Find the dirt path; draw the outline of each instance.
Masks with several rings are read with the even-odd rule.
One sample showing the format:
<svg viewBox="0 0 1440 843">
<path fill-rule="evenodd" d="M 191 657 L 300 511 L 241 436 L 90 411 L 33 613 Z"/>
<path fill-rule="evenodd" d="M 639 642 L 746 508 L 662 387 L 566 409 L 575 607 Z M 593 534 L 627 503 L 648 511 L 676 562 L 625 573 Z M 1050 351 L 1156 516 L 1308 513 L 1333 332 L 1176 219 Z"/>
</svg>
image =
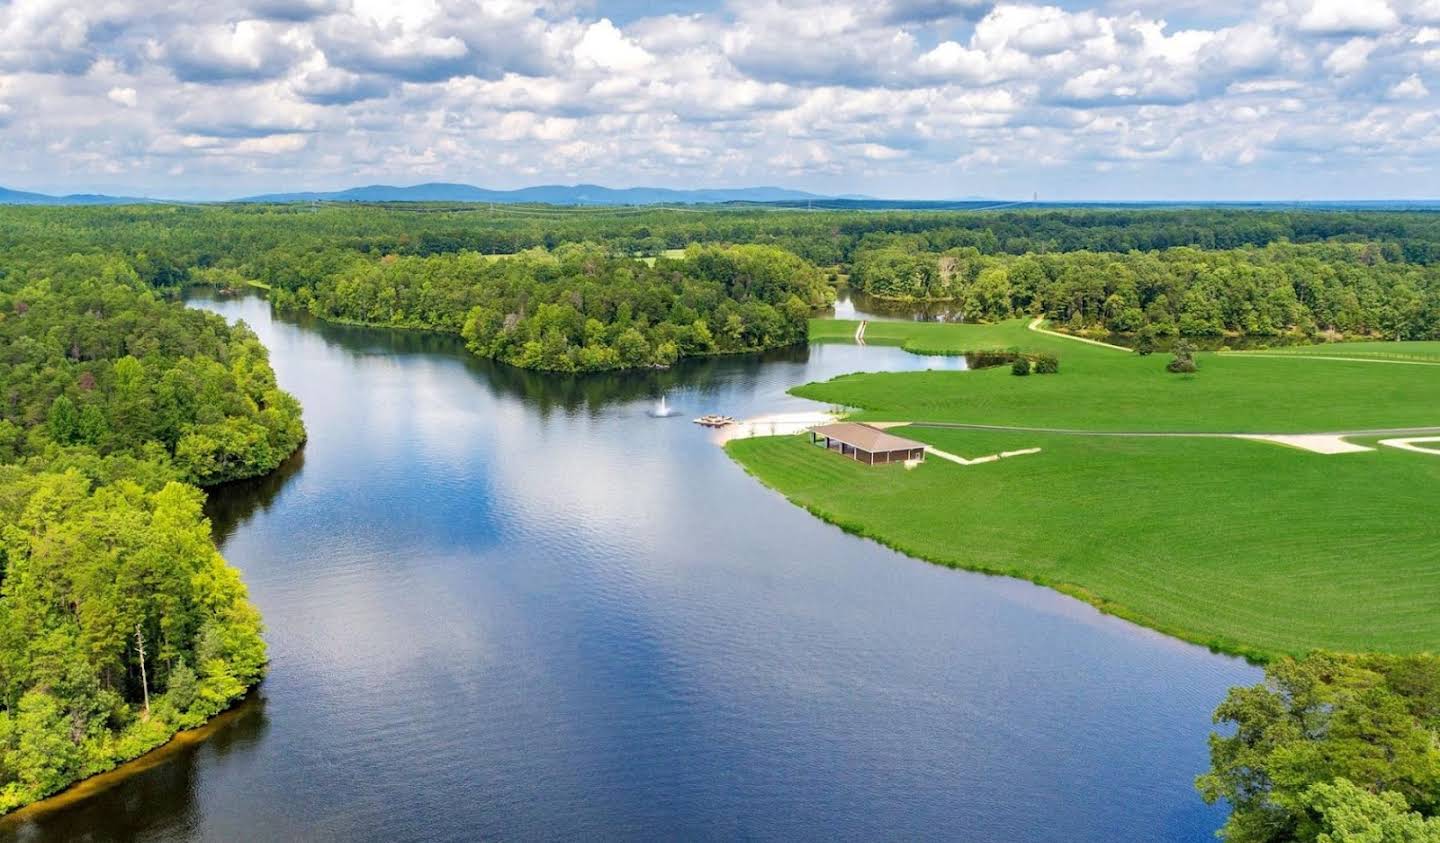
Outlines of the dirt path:
<svg viewBox="0 0 1440 843">
<path fill-rule="evenodd" d="M 1400 435 L 1440 433 L 1440 426 L 1360 430 L 1304 434 L 1245 433 L 1233 432 L 1135 431 L 1099 431 L 1074 429 L 936 422 L 912 422 L 907 426 L 919 428 L 1023 432 L 1077 436 L 1145 438 L 1211 438 L 1251 440 L 1295 448 L 1317 454 L 1328 455 L 1374 451 L 1374 448 L 1345 441 L 1349 437 L 1394 436 Z M 885 422 L 886 427 L 906 426 L 905 423 Z M 974 462 L 957 458 L 952 460 L 970 465 Z M 1416 440 L 1389 440 L 1382 443 Z"/>
<path fill-rule="evenodd" d="M 970 466 L 994 462 L 1004 459 L 1033 454 L 1040 453 L 1042 449 L 1037 447 L 1003 452 L 969 459 L 956 455 L 932 446 L 926 446 L 926 454 L 933 456 L 964 466 Z"/>
<path fill-rule="evenodd" d="M 1285 434 L 1242 432 L 1178 431 L 1102 431 L 1081 429 L 941 422 L 916 421 L 912 422 L 888 422 L 874 423 L 895 426 L 905 425 L 920 428 L 962 429 L 1023 432 L 1083 436 L 1144 437 L 1177 438 L 1219 438 L 1297 436 L 1327 436 L 1334 437 L 1379 436 L 1440 433 L 1440 426 L 1428 426 L 1325 432 L 1310 434 Z"/>
<path fill-rule="evenodd" d="M 1028 329 L 1035 332 L 1059 338 L 1124 352 L 1132 353 L 1133 349 L 1092 339 L 1052 331 L 1041 327 L 1047 321 L 1042 317 L 1037 317 L 1028 324 Z"/>
</svg>

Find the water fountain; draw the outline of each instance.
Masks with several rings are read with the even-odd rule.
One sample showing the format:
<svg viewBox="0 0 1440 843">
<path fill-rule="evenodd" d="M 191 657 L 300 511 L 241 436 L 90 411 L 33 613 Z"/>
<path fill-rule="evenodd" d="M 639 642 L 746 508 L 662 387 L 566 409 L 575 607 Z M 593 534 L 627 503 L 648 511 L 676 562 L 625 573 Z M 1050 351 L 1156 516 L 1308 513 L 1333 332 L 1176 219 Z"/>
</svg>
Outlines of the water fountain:
<svg viewBox="0 0 1440 843">
<path fill-rule="evenodd" d="M 665 396 L 662 394 L 654 408 L 650 413 L 651 417 L 662 418 L 667 418 L 674 415 L 675 411 L 668 406 Z"/>
</svg>

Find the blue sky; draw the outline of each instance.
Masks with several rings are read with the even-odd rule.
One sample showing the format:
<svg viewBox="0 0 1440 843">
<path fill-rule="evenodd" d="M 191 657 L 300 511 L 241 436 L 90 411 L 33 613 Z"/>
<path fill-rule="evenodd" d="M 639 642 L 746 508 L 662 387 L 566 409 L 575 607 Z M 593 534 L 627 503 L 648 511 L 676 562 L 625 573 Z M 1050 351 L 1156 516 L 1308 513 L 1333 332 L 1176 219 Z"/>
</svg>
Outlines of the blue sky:
<svg viewBox="0 0 1440 843">
<path fill-rule="evenodd" d="M 1215 199 L 1440 198 L 1440 0 L 1102 0 L 1053 4 L 978 0 L 684 0 L 543 3 L 520 0 L 242 0 L 224 5 L 203 0 L 75 2 L 0 0 L 0 185 L 47 191 L 100 190 L 182 198 L 219 198 L 273 191 L 443 180 L 503 188 L 554 182 L 682 187 L 778 185 L 822 192 L 915 198 Z"/>
</svg>

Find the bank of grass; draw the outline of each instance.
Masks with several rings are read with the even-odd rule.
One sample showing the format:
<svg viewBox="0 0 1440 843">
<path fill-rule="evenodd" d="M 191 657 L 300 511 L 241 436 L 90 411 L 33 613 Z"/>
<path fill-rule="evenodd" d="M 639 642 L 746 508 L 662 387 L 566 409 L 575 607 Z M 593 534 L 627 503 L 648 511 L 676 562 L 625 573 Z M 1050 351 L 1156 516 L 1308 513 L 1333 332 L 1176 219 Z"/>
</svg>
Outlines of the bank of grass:
<svg viewBox="0 0 1440 843">
<path fill-rule="evenodd" d="M 1197 355 L 1200 371 L 1191 377 L 1165 372 L 1169 354 L 1142 356 L 1028 331 L 1022 319 L 993 325 L 951 325 L 934 323 L 870 322 L 864 338 L 868 344 L 892 344 L 923 353 L 958 353 L 975 349 L 1007 348 L 1054 353 L 1060 360 L 1060 374 L 1016 378 L 1005 367 L 971 372 L 944 371 L 852 374 L 794 389 L 795 394 L 822 402 L 858 408 L 857 419 L 933 421 L 1118 431 L 1184 431 L 1292 433 L 1440 425 L 1440 367 L 1380 365 L 1365 360 L 1327 361 L 1206 353 Z M 811 338 L 820 341 L 852 341 L 857 322 L 840 320 L 811 320 Z"/>
<path fill-rule="evenodd" d="M 1316 649 L 1412 652 L 1440 649 L 1440 458 L 1391 449 L 1332 456 L 1231 438 L 1099 436 L 914 427 L 893 431 L 965 457 L 1039 446 L 1040 453 L 966 468 L 934 457 L 916 469 L 865 466 L 809 445 L 803 436 L 732 441 L 726 448 L 748 471 L 801 506 L 843 528 L 939 564 L 1025 578 L 1082 598 L 1110 612 L 1187 640 L 1259 660 Z M 850 375 L 792 390 L 819 401 L 860 408 L 857 418 L 1113 431 L 1312 432 L 1440 425 L 1440 368 L 1203 354 L 1195 377 L 1165 373 L 1166 355 L 1138 356 L 1029 332 L 1023 322 L 978 326 L 871 322 L 865 340 L 956 353 L 967 349 L 1004 347 L 1058 354 L 1061 374 L 1018 378 L 1007 369 Z M 853 338 L 855 322 L 816 320 L 811 338 L 840 342 Z"/>
<path fill-rule="evenodd" d="M 1440 510 L 1434 499 L 1440 484 L 1440 459 L 1390 449 L 1328 457 L 1267 444 L 1228 439 L 1083 437 L 1032 433 L 906 428 L 892 431 L 967 457 L 1034 446 L 1042 453 L 967 467 L 933 458 L 912 471 L 898 466 L 872 468 L 811 446 L 805 437 L 773 437 L 733 441 L 726 448 L 755 477 L 826 520 L 917 557 L 950 566 L 1026 578 L 1070 593 L 1115 614 L 1190 641 L 1257 659 L 1317 648 L 1408 652 L 1440 650 Z"/>
</svg>

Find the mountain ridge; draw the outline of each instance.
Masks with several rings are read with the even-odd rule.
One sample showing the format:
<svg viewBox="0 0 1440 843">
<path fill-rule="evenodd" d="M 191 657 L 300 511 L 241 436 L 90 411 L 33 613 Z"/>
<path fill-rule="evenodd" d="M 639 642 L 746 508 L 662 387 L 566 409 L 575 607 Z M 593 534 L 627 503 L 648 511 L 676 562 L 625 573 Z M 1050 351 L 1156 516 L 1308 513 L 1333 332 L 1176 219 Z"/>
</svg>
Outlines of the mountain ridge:
<svg viewBox="0 0 1440 843">
<path fill-rule="evenodd" d="M 701 204 L 742 201 L 773 202 L 833 198 L 803 191 L 774 187 L 678 189 L 651 187 L 611 188 L 593 184 L 560 185 L 556 184 L 538 185 L 510 190 L 494 190 L 461 183 L 432 182 L 406 186 L 375 184 L 334 191 L 316 191 L 264 194 L 240 198 L 236 202 L 277 203 L 314 201 L 361 202 L 450 201 L 512 203 L 535 203 L 561 205 L 646 205 L 672 203 Z"/>
</svg>

